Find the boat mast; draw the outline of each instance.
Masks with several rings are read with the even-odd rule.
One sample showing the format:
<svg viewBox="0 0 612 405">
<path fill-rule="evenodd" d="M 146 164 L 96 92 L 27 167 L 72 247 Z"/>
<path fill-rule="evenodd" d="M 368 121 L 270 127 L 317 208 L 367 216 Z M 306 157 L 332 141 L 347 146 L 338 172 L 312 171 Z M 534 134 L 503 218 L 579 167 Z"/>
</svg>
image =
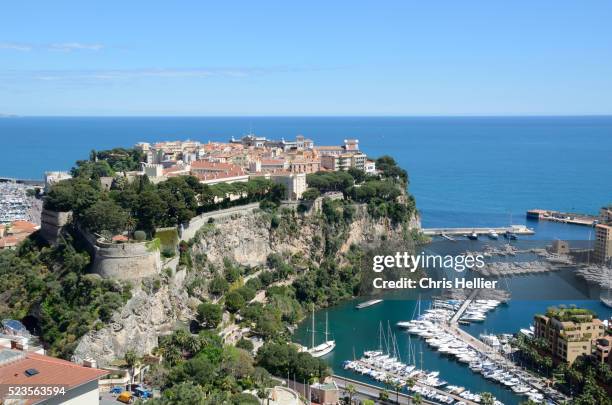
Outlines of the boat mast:
<svg viewBox="0 0 612 405">
<path fill-rule="evenodd" d="M 325 342 L 328 342 L 329 341 L 328 336 L 328 314 L 326 311 L 326 319 L 325 336 Z"/>
<path fill-rule="evenodd" d="M 312 312 L 312 335 L 311 339 L 312 341 L 312 348 L 316 347 L 315 346 L 315 326 L 314 311 L 314 307 L 313 305 Z"/>
<path fill-rule="evenodd" d="M 379 324 L 379 350 L 382 354 L 383 353 L 382 344 L 383 336 L 382 321 L 380 321 Z"/>
</svg>

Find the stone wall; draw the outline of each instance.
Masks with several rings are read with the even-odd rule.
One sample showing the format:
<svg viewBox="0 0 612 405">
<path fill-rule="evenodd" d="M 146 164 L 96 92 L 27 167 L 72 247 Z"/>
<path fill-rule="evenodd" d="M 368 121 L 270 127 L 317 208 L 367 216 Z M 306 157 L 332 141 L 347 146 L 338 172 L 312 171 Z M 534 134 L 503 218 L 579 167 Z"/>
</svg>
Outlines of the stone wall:
<svg viewBox="0 0 612 405">
<path fill-rule="evenodd" d="M 52 211 L 47 209 L 43 209 L 41 215 L 41 222 L 40 235 L 51 245 L 57 244 L 59 235 L 60 235 L 62 228 L 72 220 L 72 211 L 64 212 Z"/>
<path fill-rule="evenodd" d="M 94 246 L 95 251 L 93 265 L 93 272 L 105 277 L 126 280 L 139 279 L 157 274 L 161 271 L 161 261 L 159 249 L 151 249 L 147 247 L 147 242 L 123 243 L 109 243 L 97 241 Z"/>
<path fill-rule="evenodd" d="M 230 217 L 233 215 L 239 214 L 250 213 L 259 208 L 259 203 L 252 203 L 246 205 L 238 206 L 226 209 L 208 212 L 192 218 L 187 226 L 184 226 L 180 233 L 179 231 L 181 240 L 186 241 L 193 238 L 198 230 L 212 219 L 216 221 Z"/>
</svg>

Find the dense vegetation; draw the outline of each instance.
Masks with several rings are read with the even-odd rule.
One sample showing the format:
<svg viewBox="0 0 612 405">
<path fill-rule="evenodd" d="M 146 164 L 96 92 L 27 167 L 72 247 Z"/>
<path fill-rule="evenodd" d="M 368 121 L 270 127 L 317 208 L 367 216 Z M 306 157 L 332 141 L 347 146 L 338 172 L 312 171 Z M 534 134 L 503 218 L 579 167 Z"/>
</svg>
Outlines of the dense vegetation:
<svg viewBox="0 0 612 405">
<path fill-rule="evenodd" d="M 187 222 L 199 213 L 227 207 L 265 200 L 279 201 L 284 193 L 284 187 L 262 178 L 253 179 L 243 183 L 222 184 L 210 186 L 201 184 L 196 177 L 190 176 L 173 177 L 156 185 L 151 183 L 146 176 L 136 176 L 132 181 L 117 172 L 121 170 L 134 169 L 139 161 L 139 156 L 135 150 L 114 149 L 110 151 L 92 152 L 92 159 L 78 162 L 76 167 L 72 169 L 73 179 L 62 181 L 52 187 L 45 200 L 45 206 L 50 209 L 60 211 L 72 211 L 75 219 L 93 233 L 107 231 L 114 234 L 126 231 L 130 233 L 137 229 L 144 230 L 151 236 L 157 227 L 177 226 Z M 113 177 L 109 191 L 101 185 L 101 177 Z M 238 197 L 230 200 L 230 196 Z"/>
<path fill-rule="evenodd" d="M 69 240 L 61 242 L 56 248 L 40 247 L 34 241 L 28 240 L 21 245 L 18 251 L 0 251 L 0 318 L 25 319 L 27 326 L 37 332 L 51 355 L 69 358 L 77 344 L 79 338 L 90 330 L 109 321 L 113 312 L 121 307 L 130 296 L 130 287 L 110 280 L 103 280 L 95 275 L 89 275 L 84 272 L 90 260 L 87 253 L 76 251 Z"/>
<path fill-rule="evenodd" d="M 558 389 L 574 397 L 573 404 L 584 405 L 605 404 L 612 404 L 612 399 L 608 393 L 612 390 L 612 370 L 608 364 L 600 364 L 590 357 L 584 356 L 578 359 L 570 366 L 563 363 L 559 364 L 555 367 L 549 352 L 547 343 L 541 339 L 529 338 L 519 335 L 513 343 L 519 350 L 516 357 L 520 364 L 541 374 L 552 378 Z"/>
<path fill-rule="evenodd" d="M 376 218 L 386 217 L 395 223 L 402 223 L 408 220 L 417 208 L 413 197 L 405 192 L 408 184 L 407 172 L 399 167 L 392 157 L 385 156 L 380 158 L 376 162 L 379 173 L 375 175 L 366 173 L 360 170 L 352 168 L 345 172 L 319 172 L 307 175 L 307 181 L 309 188 L 305 194 L 304 200 L 312 200 L 322 193 L 331 192 L 342 192 L 345 198 L 355 202 L 367 204 L 369 213 Z"/>
<path fill-rule="evenodd" d="M 264 397 L 265 388 L 278 384 L 271 377 L 270 372 L 279 375 L 295 375 L 301 381 L 324 377 L 330 373 L 324 362 L 304 353 L 298 354 L 294 348 L 283 343 L 270 342 L 261 348 L 255 360 L 250 352 L 240 347 L 224 346 L 217 333 L 205 330 L 196 335 L 191 334 L 183 330 L 178 330 L 171 335 L 161 339 L 157 354 L 163 355 L 164 360 L 162 364 L 154 366 L 148 376 L 149 382 L 163 389 L 162 399 L 147 402 L 154 404 L 244 404 L 258 404 L 257 397 L 250 394 L 243 394 L 245 390 L 256 391 L 259 397 Z"/>
</svg>

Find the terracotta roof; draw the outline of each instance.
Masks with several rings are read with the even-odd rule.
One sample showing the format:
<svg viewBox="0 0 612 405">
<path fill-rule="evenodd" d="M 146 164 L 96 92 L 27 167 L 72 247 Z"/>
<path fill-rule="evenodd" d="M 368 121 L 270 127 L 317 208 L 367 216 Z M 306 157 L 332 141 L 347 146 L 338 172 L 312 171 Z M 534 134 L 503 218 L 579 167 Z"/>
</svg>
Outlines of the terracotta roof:
<svg viewBox="0 0 612 405">
<path fill-rule="evenodd" d="M 75 388 L 91 381 L 97 380 L 103 376 L 109 374 L 108 371 L 80 366 L 71 362 L 47 356 L 26 352 L 22 352 L 5 348 L 0 348 L 0 352 L 5 351 L 22 355 L 22 357 L 3 365 L 0 365 L 0 384 L 5 385 L 59 385 L 66 386 L 67 390 Z M 24 372 L 30 369 L 35 369 L 39 373 L 28 377 Z M 25 404 L 34 404 L 41 401 L 41 399 L 32 399 L 25 402 Z"/>
<path fill-rule="evenodd" d="M 24 240 L 30 235 L 34 232 L 40 228 L 37 225 L 28 221 L 22 220 L 16 220 L 10 224 L 8 231 L 4 232 L 4 235 L 5 236 L 0 238 L 0 249 L 15 246 Z M 0 234 L 1 236 L 3 234 L 1 231 Z"/>
<path fill-rule="evenodd" d="M 191 163 L 191 170 L 195 170 L 225 171 L 239 170 L 242 171 L 241 167 L 230 163 L 226 163 L 212 162 L 205 160 L 198 160 Z"/>
<path fill-rule="evenodd" d="M 283 159 L 262 159 L 261 162 L 262 165 L 281 165 L 285 163 L 285 160 Z"/>
<path fill-rule="evenodd" d="M 345 149 L 341 146 L 318 146 L 314 148 L 316 149 L 323 150 L 342 150 Z"/>
</svg>

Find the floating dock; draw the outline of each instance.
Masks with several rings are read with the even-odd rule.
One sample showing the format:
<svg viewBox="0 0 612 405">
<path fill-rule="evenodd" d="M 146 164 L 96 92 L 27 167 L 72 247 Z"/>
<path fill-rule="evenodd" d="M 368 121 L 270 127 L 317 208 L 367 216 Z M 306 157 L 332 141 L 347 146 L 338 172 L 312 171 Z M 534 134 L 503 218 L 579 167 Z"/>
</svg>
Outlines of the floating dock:
<svg viewBox="0 0 612 405">
<path fill-rule="evenodd" d="M 475 233 L 480 236 L 488 235 L 491 230 L 496 232 L 501 238 L 507 232 L 517 235 L 532 235 L 536 233 L 533 230 L 523 225 L 513 225 L 505 227 L 498 227 L 476 228 L 472 227 L 452 228 L 423 228 L 422 231 L 424 235 L 431 236 L 441 236 L 452 241 L 451 236 L 461 236 Z"/>
</svg>

